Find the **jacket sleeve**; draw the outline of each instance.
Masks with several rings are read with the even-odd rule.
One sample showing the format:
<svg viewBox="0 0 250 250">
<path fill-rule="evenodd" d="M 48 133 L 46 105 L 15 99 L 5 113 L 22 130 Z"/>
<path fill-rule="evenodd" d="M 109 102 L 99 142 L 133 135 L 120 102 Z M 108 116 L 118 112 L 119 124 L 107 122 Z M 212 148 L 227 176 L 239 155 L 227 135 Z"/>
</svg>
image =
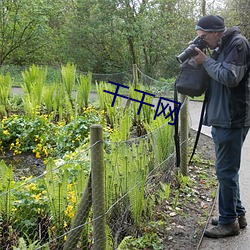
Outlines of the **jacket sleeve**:
<svg viewBox="0 0 250 250">
<path fill-rule="evenodd" d="M 228 47 L 223 59 L 219 57 L 217 61 L 210 57 L 207 57 L 204 62 L 203 65 L 208 74 L 212 78 L 217 82 L 228 87 L 237 87 L 240 82 L 243 78 L 247 71 L 248 70 L 250 57 L 249 52 L 249 47 L 246 41 L 242 38 L 238 38 L 233 41 L 229 47 Z"/>
</svg>

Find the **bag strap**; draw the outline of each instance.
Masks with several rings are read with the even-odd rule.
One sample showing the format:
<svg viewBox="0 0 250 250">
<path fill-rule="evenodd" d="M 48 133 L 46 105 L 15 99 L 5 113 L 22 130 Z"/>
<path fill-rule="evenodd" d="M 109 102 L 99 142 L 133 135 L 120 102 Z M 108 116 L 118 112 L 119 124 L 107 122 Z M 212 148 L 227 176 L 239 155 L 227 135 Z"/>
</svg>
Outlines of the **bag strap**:
<svg viewBox="0 0 250 250">
<path fill-rule="evenodd" d="M 194 156 L 198 143 L 202 127 L 203 119 L 204 115 L 207 102 L 208 96 L 208 87 L 205 92 L 204 100 L 202 106 L 200 117 L 198 128 L 196 135 L 195 143 L 193 149 L 192 153 L 190 157 L 189 164 L 191 164 L 193 156 Z M 210 58 L 211 56 L 211 55 L 210 51 L 206 48 L 204 52 L 205 54 L 209 54 Z M 207 80 L 208 82 L 208 78 L 207 76 Z"/>
<path fill-rule="evenodd" d="M 203 119 L 205 111 L 207 101 L 208 91 L 207 89 L 205 92 L 205 94 L 204 101 L 203 101 L 200 117 L 198 129 L 196 135 L 196 137 L 192 153 L 190 157 L 189 164 L 191 164 L 193 156 L 194 156 L 198 143 L 202 127 Z"/>
</svg>

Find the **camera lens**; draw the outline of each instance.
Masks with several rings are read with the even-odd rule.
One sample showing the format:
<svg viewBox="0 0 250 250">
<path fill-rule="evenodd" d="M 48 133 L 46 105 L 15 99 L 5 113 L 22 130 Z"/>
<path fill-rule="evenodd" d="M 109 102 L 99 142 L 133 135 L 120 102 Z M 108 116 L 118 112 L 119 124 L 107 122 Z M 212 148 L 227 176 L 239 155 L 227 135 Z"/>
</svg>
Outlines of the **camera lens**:
<svg viewBox="0 0 250 250">
<path fill-rule="evenodd" d="M 192 42 L 189 47 L 186 48 L 181 54 L 176 57 L 179 63 L 182 63 L 191 57 L 192 57 L 199 54 L 195 51 L 195 47 L 197 47 L 201 50 L 205 49 L 207 46 L 207 44 L 201 37 L 197 36 Z"/>
<path fill-rule="evenodd" d="M 177 60 L 179 63 L 183 63 L 185 61 L 189 58 L 194 56 L 198 54 L 195 50 L 196 45 L 192 44 L 189 47 L 184 50 L 181 54 L 177 56 Z"/>
</svg>

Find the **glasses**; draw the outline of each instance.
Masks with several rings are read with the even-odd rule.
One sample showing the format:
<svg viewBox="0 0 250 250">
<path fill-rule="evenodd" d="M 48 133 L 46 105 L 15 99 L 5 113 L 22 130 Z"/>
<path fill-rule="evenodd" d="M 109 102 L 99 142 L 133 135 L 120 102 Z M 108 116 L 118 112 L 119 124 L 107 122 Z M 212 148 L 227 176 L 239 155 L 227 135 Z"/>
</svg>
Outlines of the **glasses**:
<svg viewBox="0 0 250 250">
<path fill-rule="evenodd" d="M 207 39 L 205 38 L 210 34 L 215 32 L 207 32 L 198 36 L 203 39 Z"/>
</svg>

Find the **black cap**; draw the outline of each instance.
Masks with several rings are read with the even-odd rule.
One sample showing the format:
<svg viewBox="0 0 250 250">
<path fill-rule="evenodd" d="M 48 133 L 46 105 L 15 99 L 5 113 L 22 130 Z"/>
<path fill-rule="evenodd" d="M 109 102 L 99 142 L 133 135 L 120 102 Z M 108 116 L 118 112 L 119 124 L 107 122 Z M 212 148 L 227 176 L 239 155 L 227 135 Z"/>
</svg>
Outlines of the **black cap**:
<svg viewBox="0 0 250 250">
<path fill-rule="evenodd" d="M 197 24 L 195 28 L 195 30 L 202 30 L 208 32 L 218 32 L 223 31 L 225 30 L 224 19 L 220 16 L 216 15 L 209 15 L 201 17 Z"/>
</svg>

